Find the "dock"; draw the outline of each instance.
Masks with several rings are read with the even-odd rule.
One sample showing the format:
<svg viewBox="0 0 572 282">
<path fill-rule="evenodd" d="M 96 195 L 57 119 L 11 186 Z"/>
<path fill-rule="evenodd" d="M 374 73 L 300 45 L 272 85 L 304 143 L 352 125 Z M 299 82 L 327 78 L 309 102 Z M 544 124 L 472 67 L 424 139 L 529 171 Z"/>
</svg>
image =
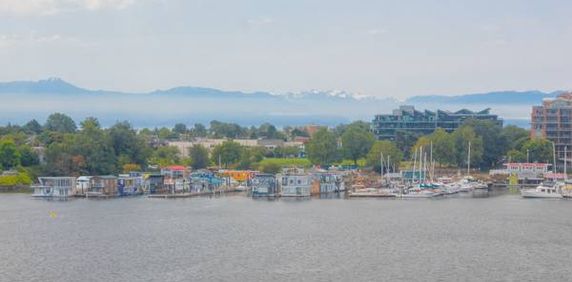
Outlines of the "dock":
<svg viewBox="0 0 572 282">
<path fill-rule="evenodd" d="M 146 197 L 150 198 L 168 199 L 183 198 L 188 198 L 202 196 L 214 195 L 227 193 L 240 192 L 239 190 L 218 190 L 220 191 L 200 192 L 193 192 L 179 193 L 157 194 L 151 194 Z"/>
</svg>

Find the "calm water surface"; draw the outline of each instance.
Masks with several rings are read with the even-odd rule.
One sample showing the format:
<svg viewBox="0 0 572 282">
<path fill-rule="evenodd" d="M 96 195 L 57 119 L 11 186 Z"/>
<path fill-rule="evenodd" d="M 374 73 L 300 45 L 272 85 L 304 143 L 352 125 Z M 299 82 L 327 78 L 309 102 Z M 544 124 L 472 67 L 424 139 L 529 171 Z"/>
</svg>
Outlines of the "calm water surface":
<svg viewBox="0 0 572 282">
<path fill-rule="evenodd" d="M 485 198 L 460 197 L 435 200 L 325 199 L 268 201 L 250 199 L 240 195 L 218 197 L 169 200 L 141 198 L 94 200 L 49 201 L 32 199 L 28 195 L 2 194 L 0 198 L 0 281 L 7 281 L 248 281 L 332 281 L 571 281 L 572 274 L 572 200 L 524 200 L 517 195 L 503 194 Z"/>
</svg>

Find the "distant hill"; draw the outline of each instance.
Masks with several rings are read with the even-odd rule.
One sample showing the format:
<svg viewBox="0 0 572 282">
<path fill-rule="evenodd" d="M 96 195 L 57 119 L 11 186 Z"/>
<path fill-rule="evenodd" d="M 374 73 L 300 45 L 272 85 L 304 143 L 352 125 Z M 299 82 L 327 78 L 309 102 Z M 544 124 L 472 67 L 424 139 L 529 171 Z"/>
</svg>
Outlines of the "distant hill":
<svg viewBox="0 0 572 282">
<path fill-rule="evenodd" d="M 424 96 L 415 96 L 406 100 L 406 103 L 414 104 L 425 103 L 464 104 L 487 104 L 492 105 L 499 104 L 522 104 L 526 105 L 539 104 L 543 98 L 549 98 L 554 97 L 562 92 L 560 91 L 547 93 L 534 90 L 536 91 L 504 91 L 461 95 L 451 96 L 434 95 Z"/>
<path fill-rule="evenodd" d="M 20 81 L 0 83 L 0 98 L 6 103 L 0 103 L 0 124 L 25 122 L 33 118 L 44 120 L 50 113 L 57 112 L 67 113 L 77 120 L 90 116 L 98 117 L 105 126 L 120 120 L 130 120 L 136 127 L 171 126 L 177 122 L 191 124 L 197 122 L 208 123 L 211 119 L 238 123 L 242 125 L 255 125 L 265 122 L 269 122 L 279 125 L 294 125 L 312 123 L 332 125 L 359 119 L 369 121 L 377 114 L 389 113 L 401 104 L 410 104 L 419 109 L 439 109 L 456 111 L 462 108 L 477 110 L 492 107 L 492 112 L 498 114 L 511 124 L 528 124 L 531 105 L 541 104 L 542 98 L 553 97 L 561 92 L 546 93 L 539 91 L 505 91 L 449 96 L 434 95 L 428 96 L 413 96 L 402 103 L 390 97 L 375 97 L 359 96 L 345 91 L 322 91 L 314 90 L 305 92 L 276 94 L 267 92 L 256 92 L 226 91 L 212 88 L 185 86 L 142 93 L 131 93 L 103 90 L 92 90 L 79 87 L 58 78 L 36 81 Z"/>
</svg>

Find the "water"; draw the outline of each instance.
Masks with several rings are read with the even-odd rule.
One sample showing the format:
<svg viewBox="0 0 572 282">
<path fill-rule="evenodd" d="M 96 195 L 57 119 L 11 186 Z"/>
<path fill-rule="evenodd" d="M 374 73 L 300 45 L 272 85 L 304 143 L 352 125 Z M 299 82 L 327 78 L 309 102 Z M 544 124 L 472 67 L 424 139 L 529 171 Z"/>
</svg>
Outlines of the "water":
<svg viewBox="0 0 572 282">
<path fill-rule="evenodd" d="M 572 200 L 526 200 L 510 193 L 484 198 L 463 197 L 434 200 L 341 199 L 283 200 L 276 201 L 254 200 L 238 195 L 220 197 L 169 200 L 141 198 L 94 200 L 49 201 L 32 199 L 26 195 L 2 195 L 0 201 L 0 280 L 5 281 L 257 281 L 332 281 L 566 281 L 572 278 Z"/>
</svg>

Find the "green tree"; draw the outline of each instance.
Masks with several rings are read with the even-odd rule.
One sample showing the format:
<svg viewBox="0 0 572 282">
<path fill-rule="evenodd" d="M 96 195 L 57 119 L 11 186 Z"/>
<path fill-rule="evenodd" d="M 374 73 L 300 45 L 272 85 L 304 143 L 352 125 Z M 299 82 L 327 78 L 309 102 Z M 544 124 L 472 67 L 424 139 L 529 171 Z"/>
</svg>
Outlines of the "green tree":
<svg viewBox="0 0 572 282">
<path fill-rule="evenodd" d="M 185 134 L 188 132 L 187 126 L 185 124 L 181 123 L 176 123 L 172 131 L 173 132 L 180 135 Z"/>
<path fill-rule="evenodd" d="M 73 139 L 73 145 L 71 149 L 72 154 L 82 156 L 85 161 L 86 174 L 97 175 L 114 174 L 118 171 L 117 163 L 117 159 L 115 155 L 110 137 L 100 126 L 99 122 L 96 118 L 88 117 L 81 124 L 81 130 Z"/>
<path fill-rule="evenodd" d="M 519 150 L 525 142 L 530 139 L 530 132 L 527 130 L 513 125 L 509 125 L 502 129 L 502 134 L 508 143 L 507 150 Z"/>
<path fill-rule="evenodd" d="M 211 156 L 213 163 L 219 164 L 219 160 L 224 167 L 227 168 L 231 165 L 236 164 L 240 160 L 242 151 L 242 146 L 238 143 L 231 141 L 225 141 L 220 145 L 214 146 Z"/>
<path fill-rule="evenodd" d="M 395 143 L 387 140 L 380 141 L 376 141 L 367 155 L 366 161 L 367 165 L 373 167 L 374 171 L 381 171 L 381 157 L 383 153 L 384 162 L 385 164 L 389 155 L 390 162 L 395 165 L 396 168 L 398 168 L 400 163 L 403 158 L 403 154 L 401 150 L 397 147 Z"/>
<path fill-rule="evenodd" d="M 481 137 L 477 136 L 475 132 L 472 127 L 468 126 L 462 126 L 455 130 L 452 134 L 455 145 L 454 147 L 456 150 L 456 160 L 457 166 L 461 167 L 465 167 L 467 163 L 469 144 L 470 141 L 471 156 L 470 154 L 471 165 L 472 168 L 481 163 L 483 152 L 483 142 Z"/>
<path fill-rule="evenodd" d="M 208 133 L 207 129 L 206 128 L 203 124 L 199 123 L 195 123 L 193 128 L 192 131 L 192 136 L 195 137 L 206 137 Z"/>
<path fill-rule="evenodd" d="M 129 122 L 125 121 L 123 122 L 119 122 L 114 125 L 108 130 L 115 156 L 124 160 L 120 165 L 123 165 L 129 163 L 135 163 L 142 167 L 147 166 L 147 160 L 151 154 L 151 150 L 144 140 L 143 136 L 138 135 Z"/>
<path fill-rule="evenodd" d="M 209 163 L 209 158 L 207 149 L 201 145 L 197 144 L 195 144 L 190 148 L 189 152 L 189 156 L 191 159 L 191 165 L 193 169 L 200 169 L 208 167 Z"/>
<path fill-rule="evenodd" d="M 180 153 L 177 147 L 171 146 L 159 146 L 153 153 L 150 161 L 154 164 L 161 166 L 167 166 L 172 165 L 179 164 L 181 160 L 180 157 Z"/>
<path fill-rule="evenodd" d="M 325 128 L 320 128 L 314 135 L 308 143 L 306 149 L 308 157 L 313 164 L 326 165 L 331 163 L 338 158 L 338 154 L 337 141 L 336 136 Z"/>
<path fill-rule="evenodd" d="M 64 133 L 72 133 L 76 131 L 77 127 L 75 123 L 72 118 L 64 114 L 60 113 L 54 113 L 49 116 L 44 127 L 47 131 L 54 131 Z"/>
<path fill-rule="evenodd" d="M 354 123 L 349 126 L 344 132 L 341 137 L 343 150 L 345 157 L 353 160 L 354 164 L 357 165 L 357 160 L 366 156 L 370 150 L 372 146 L 375 141 L 374 135 L 358 123 Z"/>
<path fill-rule="evenodd" d="M 37 153 L 33 151 L 31 147 L 27 145 L 21 145 L 18 150 L 20 153 L 20 161 L 21 165 L 25 167 L 34 166 L 39 164 L 39 157 Z"/>
<path fill-rule="evenodd" d="M 553 148 L 551 142 L 543 138 L 534 138 L 525 142 L 522 147 L 520 151 L 522 155 L 524 155 L 525 161 L 528 151 L 529 160 L 530 162 L 549 163 L 553 163 Z"/>
<path fill-rule="evenodd" d="M 507 152 L 507 161 L 512 162 L 526 162 L 526 153 L 524 153 L 518 150 L 513 149 Z"/>
<path fill-rule="evenodd" d="M 20 165 L 20 158 L 21 156 L 16 145 L 13 140 L 9 139 L 2 139 L 0 142 L 0 166 L 4 169 L 10 169 Z"/>
<path fill-rule="evenodd" d="M 30 134 L 41 134 L 42 132 L 42 127 L 38 121 L 34 119 L 32 119 L 32 120 L 25 124 L 23 128 L 23 130 Z"/>
<path fill-rule="evenodd" d="M 502 127 L 492 121 L 486 120 L 469 120 L 463 125 L 472 127 L 475 132 L 475 134 L 481 138 L 483 143 L 483 152 L 479 166 L 484 169 L 486 169 L 497 166 L 509 148 L 508 141 L 502 133 Z"/>
</svg>

